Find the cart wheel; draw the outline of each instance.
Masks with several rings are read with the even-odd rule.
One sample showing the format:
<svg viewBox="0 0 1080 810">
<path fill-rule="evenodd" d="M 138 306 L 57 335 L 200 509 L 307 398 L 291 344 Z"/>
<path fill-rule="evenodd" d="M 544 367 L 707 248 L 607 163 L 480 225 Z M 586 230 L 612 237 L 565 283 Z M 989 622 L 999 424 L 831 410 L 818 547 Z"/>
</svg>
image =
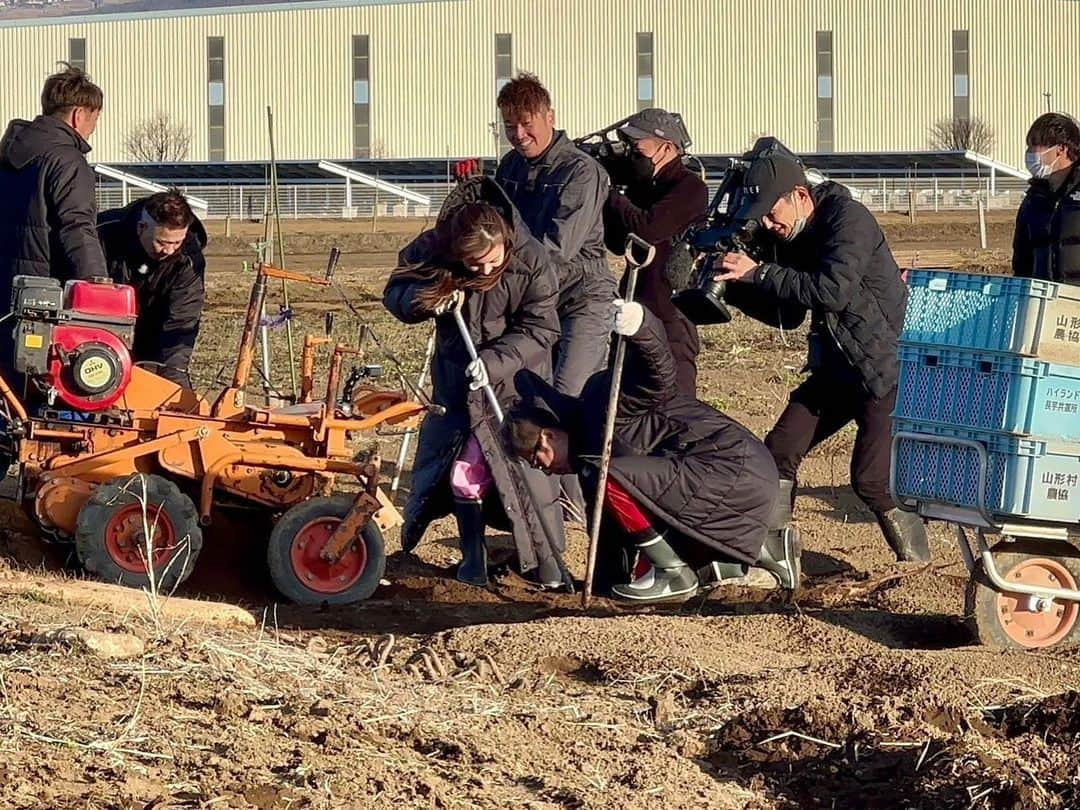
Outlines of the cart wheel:
<svg viewBox="0 0 1080 810">
<path fill-rule="evenodd" d="M 77 556 L 84 568 L 102 580 L 139 588 L 148 588 L 150 584 L 149 570 L 153 570 L 156 587 L 160 591 L 171 590 L 190 576 L 202 546 L 202 535 L 195 505 L 175 484 L 159 476 L 138 474 L 120 478 L 98 487 L 79 512 L 76 523 L 75 546 Z M 147 528 L 152 536 L 148 565 Z"/>
<path fill-rule="evenodd" d="M 976 634 L 981 643 L 991 647 L 1005 649 L 1035 649 L 1057 645 L 1066 646 L 1080 642 L 1080 603 L 1063 600 L 1045 600 L 1030 596 L 999 591 L 993 586 L 980 563 L 971 577 L 965 595 L 965 614 L 973 619 Z M 1056 588 L 1076 589 L 1080 579 L 1080 561 L 1077 550 L 1068 544 L 1058 541 L 1024 540 L 998 543 L 991 550 L 997 570 L 1006 581 Z"/>
<path fill-rule="evenodd" d="M 373 521 L 369 521 L 356 540 L 337 563 L 330 564 L 321 559 L 320 553 L 335 530 L 352 506 L 352 498 L 340 497 L 314 497 L 289 509 L 280 519 L 270 534 L 267 552 L 268 567 L 275 586 L 288 600 L 301 605 L 348 604 L 368 599 L 375 591 L 385 571 L 385 548 L 381 531 Z"/>
</svg>

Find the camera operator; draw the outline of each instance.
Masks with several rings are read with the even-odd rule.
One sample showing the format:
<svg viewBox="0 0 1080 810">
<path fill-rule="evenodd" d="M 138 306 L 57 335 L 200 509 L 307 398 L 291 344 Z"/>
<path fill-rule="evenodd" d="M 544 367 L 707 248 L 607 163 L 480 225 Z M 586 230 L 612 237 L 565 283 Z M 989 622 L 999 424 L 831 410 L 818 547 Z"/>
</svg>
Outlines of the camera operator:
<svg viewBox="0 0 1080 810">
<path fill-rule="evenodd" d="M 661 320 L 675 361 L 679 392 L 696 397 L 696 359 L 700 349 L 697 327 L 672 303 L 672 286 L 665 271 L 676 238 L 704 219 L 709 192 L 703 180 L 684 166 L 682 159 L 689 141 L 680 119 L 663 109 L 650 108 L 638 112 L 617 128 L 617 135 L 632 145 L 621 171 L 609 168 L 614 186 L 610 192 L 604 210 L 605 240 L 610 250 L 621 255 L 628 234 L 633 233 L 656 247 L 655 259 L 638 276 L 634 299 L 649 308 Z M 624 275 L 619 292 L 625 296 L 626 279 Z"/>
<path fill-rule="evenodd" d="M 801 165 L 784 155 L 773 155 L 754 160 L 743 179 L 743 202 L 735 218 L 758 222 L 777 243 L 775 262 L 758 262 L 739 251 L 725 253 L 717 280 L 727 282 L 727 302 L 751 312 L 800 309 L 812 313 L 808 362 L 809 378 L 792 393 L 789 404 L 765 440 L 780 472 L 780 502 L 773 528 L 784 527 L 791 519 L 798 466 L 807 452 L 854 420 L 858 428 L 850 467 L 853 490 L 873 511 L 885 538 L 900 561 L 924 561 L 930 559 L 925 527 L 919 516 L 896 508 L 889 491 L 891 413 L 895 404 L 898 375 L 897 344 L 907 303 L 907 290 L 881 230 L 870 212 L 841 186 L 828 181 L 810 189 Z"/>
</svg>

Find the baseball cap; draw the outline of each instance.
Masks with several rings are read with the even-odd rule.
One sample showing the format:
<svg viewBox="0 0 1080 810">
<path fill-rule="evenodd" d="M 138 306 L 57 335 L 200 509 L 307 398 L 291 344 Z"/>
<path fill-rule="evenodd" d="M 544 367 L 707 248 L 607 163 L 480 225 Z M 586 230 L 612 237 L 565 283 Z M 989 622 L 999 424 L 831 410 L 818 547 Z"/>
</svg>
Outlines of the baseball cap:
<svg viewBox="0 0 1080 810">
<path fill-rule="evenodd" d="M 646 138 L 658 138 L 672 142 L 682 151 L 689 146 L 689 142 L 684 125 L 678 116 L 660 108 L 647 108 L 631 116 L 617 129 L 621 134 L 634 141 Z"/>
<path fill-rule="evenodd" d="M 742 192 L 743 198 L 735 219 L 742 221 L 760 221 L 772 208 L 780 197 L 791 192 L 795 187 L 808 185 L 804 169 L 795 161 L 782 155 L 772 155 L 755 159 L 751 164 L 744 175 Z"/>
</svg>

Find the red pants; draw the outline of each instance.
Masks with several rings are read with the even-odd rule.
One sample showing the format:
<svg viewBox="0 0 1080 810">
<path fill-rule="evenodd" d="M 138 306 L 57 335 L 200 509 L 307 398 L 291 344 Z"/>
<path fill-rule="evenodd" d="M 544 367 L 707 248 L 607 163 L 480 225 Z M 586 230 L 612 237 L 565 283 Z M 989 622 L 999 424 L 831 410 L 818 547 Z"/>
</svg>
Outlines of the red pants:
<svg viewBox="0 0 1080 810">
<path fill-rule="evenodd" d="M 630 538 L 636 538 L 648 533 L 655 531 L 650 519 L 626 489 L 609 476 L 606 482 L 605 507 L 608 515 L 623 532 Z"/>
<path fill-rule="evenodd" d="M 623 535 L 623 541 L 632 545 L 645 540 L 655 535 L 655 530 L 649 518 L 629 493 L 610 476 L 606 483 L 605 509 L 609 517 L 619 528 Z M 629 562 L 631 569 L 629 573 L 629 582 L 646 574 L 650 567 L 649 560 L 633 552 Z"/>
</svg>

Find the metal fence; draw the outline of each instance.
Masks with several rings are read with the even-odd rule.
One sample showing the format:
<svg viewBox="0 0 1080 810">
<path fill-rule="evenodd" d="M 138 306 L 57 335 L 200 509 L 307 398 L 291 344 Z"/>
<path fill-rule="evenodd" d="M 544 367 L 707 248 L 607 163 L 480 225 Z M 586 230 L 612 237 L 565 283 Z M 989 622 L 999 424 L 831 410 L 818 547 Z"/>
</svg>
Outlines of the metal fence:
<svg viewBox="0 0 1080 810">
<path fill-rule="evenodd" d="M 854 196 L 875 212 L 907 212 L 913 199 L 917 211 L 974 210 L 981 198 L 987 209 L 1016 209 L 1027 185 L 1024 181 L 999 178 L 992 185 L 988 178 L 939 179 L 867 178 L 836 180 L 852 190 Z M 405 188 L 430 197 L 430 206 L 424 206 L 353 183 L 348 196 L 345 182 L 281 185 L 279 189 L 280 214 L 285 218 L 426 217 L 438 210 L 452 186 L 442 183 L 410 184 Z M 259 219 L 270 206 L 269 187 L 253 185 L 199 185 L 180 189 L 209 202 L 208 218 Z M 145 193 L 130 188 L 125 191 L 120 184 L 103 181 L 97 187 L 99 210 L 118 207 Z M 710 182 L 710 193 L 715 191 L 717 182 Z"/>
<path fill-rule="evenodd" d="M 431 197 L 431 206 L 424 206 L 353 183 L 348 200 L 345 182 L 285 185 L 279 186 L 278 195 L 281 216 L 289 218 L 343 218 L 380 216 L 423 217 L 439 209 L 450 188 L 445 184 L 410 184 L 407 189 Z M 183 192 L 206 200 L 209 205 L 207 218 L 260 219 L 271 206 L 270 187 L 250 185 L 199 185 L 181 187 Z M 125 191 L 119 184 L 99 182 L 97 192 L 99 210 L 126 205 Z M 127 189 L 128 198 L 133 199 L 147 193 L 134 189 Z"/>
<path fill-rule="evenodd" d="M 853 195 L 874 212 L 907 212 L 913 202 L 917 211 L 976 210 L 980 199 L 988 210 L 1016 210 L 1027 189 L 1027 181 L 1011 178 L 998 177 L 993 180 L 984 176 L 964 178 L 865 178 L 836 180 L 852 189 Z"/>
</svg>

